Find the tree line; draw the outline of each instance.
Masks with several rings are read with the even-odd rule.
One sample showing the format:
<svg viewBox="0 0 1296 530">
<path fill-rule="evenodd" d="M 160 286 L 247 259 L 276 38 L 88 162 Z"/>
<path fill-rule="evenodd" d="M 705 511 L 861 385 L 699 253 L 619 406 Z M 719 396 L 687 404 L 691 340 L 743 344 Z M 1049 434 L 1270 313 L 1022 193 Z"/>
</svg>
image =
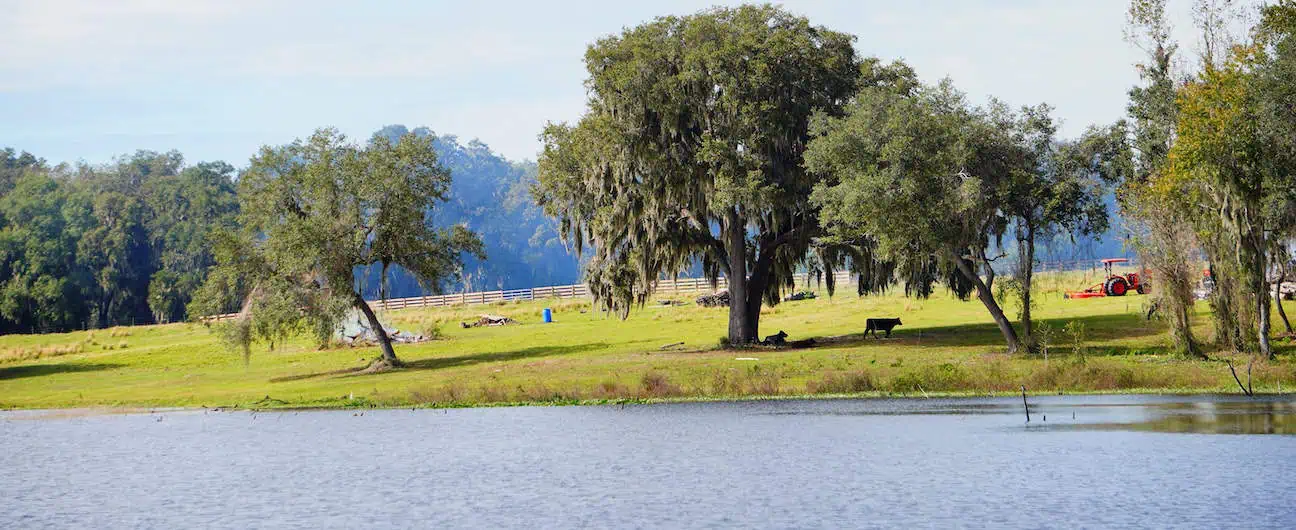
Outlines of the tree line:
<svg viewBox="0 0 1296 530">
<path fill-rule="evenodd" d="M 0 333 L 59 331 L 127 324 L 184 320 L 187 306 L 215 261 L 207 239 L 213 232 L 231 228 L 238 211 L 232 166 L 218 161 L 186 166 L 180 153 L 140 151 L 101 168 L 82 164 L 51 166 L 35 156 L 5 148 L 0 157 Z"/>
<path fill-rule="evenodd" d="M 248 171 L 223 162 L 186 163 L 180 152 L 139 151 L 104 165 L 52 164 L 32 154 L 7 148 L 0 150 L 0 333 L 54 332 L 121 325 L 186 321 L 201 315 L 238 311 L 250 288 L 243 282 L 208 287 L 212 293 L 225 292 L 194 304 L 217 262 L 219 234 L 240 230 L 240 175 Z M 530 200 L 527 192 L 536 175 L 534 162 L 511 162 L 476 140 L 463 144 L 455 136 L 434 134 L 430 129 L 392 125 L 374 134 L 394 143 L 407 134 L 426 140 L 438 161 L 453 177 L 443 200 L 427 220 L 439 227 L 465 226 L 482 235 L 488 260 L 466 254 L 458 275 L 433 287 L 435 291 L 496 289 L 572 283 L 579 277 L 578 265 L 558 239 L 553 225 Z M 413 274 L 395 265 L 362 267 L 357 273 L 360 290 L 366 297 L 419 295 L 431 291 Z M 382 193 L 410 193 L 395 187 Z"/>
<path fill-rule="evenodd" d="M 730 291 L 728 341 L 739 346 L 759 340 L 760 308 L 778 303 L 799 270 L 823 273 L 831 293 L 834 270 L 851 270 L 862 296 L 901 285 L 908 296 L 929 297 L 939 285 L 965 300 L 975 296 L 997 324 L 1009 352 L 1033 351 L 1040 343 L 1032 321 L 1032 273 L 1038 245 L 1064 235 L 1102 235 L 1111 224 L 1104 198 L 1114 189 L 1139 253 L 1152 268 L 1157 302 L 1178 351 L 1200 356 L 1199 340 L 1192 335 L 1194 270 L 1203 255 L 1217 287 L 1210 301 L 1217 345 L 1269 355 L 1270 272 L 1285 274 L 1296 224 L 1296 143 L 1290 133 L 1296 123 L 1296 1 L 1264 5 L 1256 24 L 1241 31 L 1231 2 L 1202 0 L 1195 4 L 1202 51 L 1197 69 L 1182 69 L 1165 14 L 1165 0 L 1134 0 L 1128 12 L 1128 38 L 1149 53 L 1130 95 L 1127 120 L 1089 126 L 1078 138 L 1063 138 L 1049 104 L 1015 107 L 995 99 L 975 104 L 948 79 L 924 83 L 911 66 L 858 54 L 854 38 L 770 5 L 715 8 L 686 16 L 662 17 L 596 41 L 586 51 L 588 107 L 576 123 L 547 123 L 534 175 L 515 165 L 493 188 L 472 181 L 460 192 L 451 174 L 476 166 L 502 168 L 475 148 L 448 151 L 430 131 L 391 127 L 358 144 L 329 128 L 288 145 L 263 147 L 239 174 L 221 162 L 185 167 L 179 155 L 142 152 L 107 167 L 50 167 L 30 155 L 6 151 L 0 201 L 0 325 L 104 326 L 143 317 L 162 321 L 239 309 L 243 317 L 216 329 L 241 348 L 312 330 L 324 345 L 344 312 L 361 311 L 377 333 L 383 352 L 378 369 L 400 364 L 365 296 L 390 294 L 393 280 L 436 291 L 496 262 L 494 234 L 532 233 L 528 248 L 554 251 L 559 238 L 582 254 L 584 278 L 600 308 L 623 317 L 653 294 L 657 279 L 697 269 Z M 1010 319 L 997 295 L 1010 281 L 1020 314 Z M 528 187 L 535 206 L 491 211 L 489 205 L 520 205 Z M 1007 251 L 1014 250 L 1009 282 L 998 279 Z"/>
<path fill-rule="evenodd" d="M 1296 234 L 1296 113 L 1296 2 L 1287 0 L 1265 5 L 1255 14 L 1226 1 L 1198 1 L 1195 6 L 1195 20 L 1200 31 L 1196 64 L 1186 68 L 1165 13 L 1166 0 L 1135 0 L 1129 9 L 1130 39 L 1148 54 L 1138 70 L 1144 83 L 1130 91 L 1129 111 L 1132 121 L 1136 169 L 1126 180 L 1120 196 L 1122 206 L 1140 226 L 1139 250 L 1159 275 L 1158 303 L 1168 309 L 1173 345 L 1184 354 L 1203 356 L 1202 349 L 1190 326 L 1198 254 L 1204 255 L 1216 287 L 1210 298 L 1214 342 L 1224 349 L 1253 352 L 1272 358 L 1270 312 L 1277 292 L 1270 286 L 1286 279 L 1292 262 L 1291 243 Z M 1277 307 L 1288 333 L 1293 331 L 1279 303 Z"/>
<path fill-rule="evenodd" d="M 1102 234 L 1111 223 L 1102 196 L 1113 188 L 1152 272 L 1179 351 L 1199 354 L 1190 326 L 1195 259 L 1204 252 L 1218 286 L 1211 300 L 1220 345 L 1268 353 L 1269 266 L 1290 261 L 1286 246 L 1294 228 L 1292 144 L 1296 4 L 1288 0 L 1265 6 L 1246 38 L 1228 42 L 1231 2 L 1200 1 L 1195 7 L 1206 53 L 1199 72 L 1178 72 L 1162 0 L 1135 0 L 1129 10 L 1129 38 L 1150 52 L 1147 64 L 1138 65 L 1143 82 L 1130 90 L 1129 119 L 1089 127 L 1079 138 L 1061 138 L 1050 105 L 1015 107 L 994 99 L 975 105 L 948 79 L 924 84 L 910 65 L 859 55 L 853 39 L 771 5 L 717 8 L 682 17 L 662 17 L 592 43 L 585 56 L 589 104 L 580 121 L 546 126 L 535 198 L 560 224 L 564 237 L 588 257 L 585 274 L 598 304 L 623 316 L 651 296 L 655 280 L 698 262 L 714 283 L 722 276 L 730 294 L 729 342 L 737 346 L 759 340 L 760 307 L 777 303 L 798 269 L 828 271 L 847 267 L 858 276 L 860 294 L 879 292 L 898 282 L 910 296 L 927 297 L 938 283 L 964 300 L 976 296 L 997 323 L 1009 351 L 1033 350 L 1038 343 L 1031 316 L 1031 274 L 1037 243 L 1061 234 Z M 1008 319 L 995 295 L 996 263 L 1014 246 L 1018 319 Z"/>
</svg>

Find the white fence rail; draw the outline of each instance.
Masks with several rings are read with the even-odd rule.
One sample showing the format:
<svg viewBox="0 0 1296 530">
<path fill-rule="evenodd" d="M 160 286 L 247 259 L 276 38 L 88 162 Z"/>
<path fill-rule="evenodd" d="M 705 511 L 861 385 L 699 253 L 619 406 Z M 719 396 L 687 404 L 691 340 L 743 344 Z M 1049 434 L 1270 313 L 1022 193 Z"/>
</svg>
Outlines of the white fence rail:
<svg viewBox="0 0 1296 530">
<path fill-rule="evenodd" d="M 373 308 L 381 310 L 392 310 L 478 304 L 487 304 L 504 301 L 519 301 L 551 298 L 564 299 L 590 297 L 586 284 L 536 287 L 523 289 L 484 291 L 412 297 L 370 301 Z M 659 279 L 655 293 L 664 294 L 714 292 L 710 282 L 704 278 Z M 1036 272 L 1096 269 L 1102 269 L 1099 260 L 1077 260 L 1062 262 L 1037 262 Z M 835 284 L 843 286 L 854 284 L 855 276 L 847 271 L 837 271 L 834 276 Z M 796 285 L 810 285 L 815 279 L 803 273 L 795 276 Z M 207 321 L 220 321 L 233 319 L 238 313 L 230 313 L 203 318 Z M 724 278 L 718 280 L 718 289 L 724 289 Z M 1126 266 L 1138 266 L 1137 259 L 1132 259 Z"/>
<path fill-rule="evenodd" d="M 380 310 L 394 310 L 414 308 L 443 307 L 458 305 L 483 304 L 505 301 L 518 301 L 551 298 L 564 299 L 590 297 L 586 284 L 574 284 L 572 285 L 550 286 L 522 289 L 485 291 L 423 296 L 370 301 L 372 308 Z M 666 279 L 657 281 L 656 292 L 660 294 L 715 292 L 710 283 L 706 278 L 683 278 L 674 280 Z M 847 272 L 842 271 L 835 274 L 834 279 L 838 285 L 846 285 L 854 281 L 854 276 Z M 216 322 L 236 318 L 238 313 L 227 313 L 203 318 L 205 321 Z M 809 285 L 814 279 L 804 274 L 798 274 L 795 278 L 797 285 Z M 722 277 L 718 284 L 720 290 L 724 288 L 724 281 Z"/>
</svg>

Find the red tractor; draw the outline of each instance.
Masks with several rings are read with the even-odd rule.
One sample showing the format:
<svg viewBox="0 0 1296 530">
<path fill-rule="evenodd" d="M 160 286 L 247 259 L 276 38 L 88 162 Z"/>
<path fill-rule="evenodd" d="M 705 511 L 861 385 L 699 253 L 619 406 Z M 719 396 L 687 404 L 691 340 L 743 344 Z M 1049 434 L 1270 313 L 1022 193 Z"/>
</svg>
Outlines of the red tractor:
<svg viewBox="0 0 1296 530">
<path fill-rule="evenodd" d="M 1064 298 L 1085 298 L 1109 296 L 1125 296 L 1131 289 L 1140 294 L 1146 294 L 1151 291 L 1151 286 L 1148 280 L 1149 273 L 1145 268 L 1141 273 L 1133 272 L 1123 275 L 1113 274 L 1113 265 L 1129 263 L 1127 258 L 1110 258 L 1100 260 L 1104 267 L 1105 273 L 1105 279 L 1102 283 L 1096 284 L 1082 291 L 1065 293 Z"/>
</svg>

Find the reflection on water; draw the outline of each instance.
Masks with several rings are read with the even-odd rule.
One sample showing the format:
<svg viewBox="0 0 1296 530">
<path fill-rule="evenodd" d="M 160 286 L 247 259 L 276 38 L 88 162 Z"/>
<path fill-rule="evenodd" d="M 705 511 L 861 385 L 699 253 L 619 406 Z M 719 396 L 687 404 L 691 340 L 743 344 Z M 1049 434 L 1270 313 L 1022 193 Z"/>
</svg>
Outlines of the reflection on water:
<svg viewBox="0 0 1296 530">
<path fill-rule="evenodd" d="M 1085 430 L 1119 430 L 1178 433 L 1223 434 L 1296 434 L 1296 404 L 1289 401 L 1263 400 L 1241 401 L 1211 401 L 1188 403 L 1169 403 L 1139 407 L 1144 417 L 1136 421 L 1081 423 L 1066 425 L 1056 425 L 1060 428 L 1069 428 Z"/>
<path fill-rule="evenodd" d="M 1234 395 L 1157 396 L 1153 395 L 1098 395 L 1094 396 L 1030 396 L 1028 400 L 1032 420 L 1027 422 L 1021 398 L 913 399 L 809 402 L 759 413 L 774 416 L 1011 416 L 1022 418 L 1019 425 L 1004 428 L 1008 430 L 1051 431 L 1128 431 L 1212 434 L 1296 434 L 1296 400 L 1288 396 L 1263 396 L 1252 398 Z"/>
</svg>

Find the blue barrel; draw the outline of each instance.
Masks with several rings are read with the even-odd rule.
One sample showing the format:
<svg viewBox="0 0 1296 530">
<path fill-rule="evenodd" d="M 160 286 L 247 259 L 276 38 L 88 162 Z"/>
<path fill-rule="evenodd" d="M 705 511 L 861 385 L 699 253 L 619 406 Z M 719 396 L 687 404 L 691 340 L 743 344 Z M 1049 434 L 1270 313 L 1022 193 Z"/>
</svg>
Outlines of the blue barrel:
<svg viewBox="0 0 1296 530">
<path fill-rule="evenodd" d="M 552 312 L 550 308 L 543 308 L 543 323 L 552 323 Z"/>
</svg>

